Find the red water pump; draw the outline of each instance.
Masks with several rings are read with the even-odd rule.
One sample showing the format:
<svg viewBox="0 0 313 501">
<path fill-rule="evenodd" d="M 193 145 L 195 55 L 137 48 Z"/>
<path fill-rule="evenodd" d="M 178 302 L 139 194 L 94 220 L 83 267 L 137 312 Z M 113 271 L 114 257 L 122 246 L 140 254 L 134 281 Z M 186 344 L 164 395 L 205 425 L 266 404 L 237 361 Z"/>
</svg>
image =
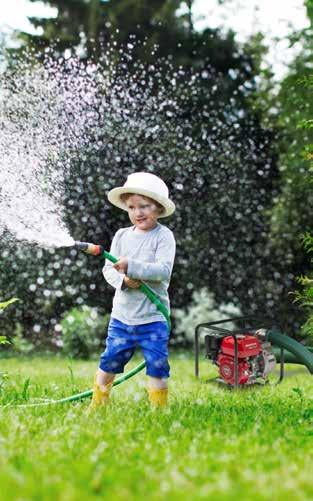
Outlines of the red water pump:
<svg viewBox="0 0 313 501">
<path fill-rule="evenodd" d="M 273 370 L 276 363 L 274 355 L 270 351 L 270 343 L 262 342 L 257 335 L 247 333 L 235 337 L 229 336 L 222 338 L 219 351 L 215 362 L 219 369 L 219 374 L 223 381 L 231 385 L 235 385 L 235 343 L 237 339 L 238 363 L 238 384 L 252 384 L 256 382 L 258 378 L 266 379 L 269 372 Z"/>
<path fill-rule="evenodd" d="M 271 344 L 266 339 L 266 329 L 243 329 L 235 331 L 229 330 L 216 326 L 216 323 L 202 324 L 198 327 L 209 327 L 209 333 L 205 337 L 205 354 L 218 368 L 219 376 L 218 381 L 226 384 L 230 386 L 236 386 L 251 385 L 260 382 L 267 382 L 269 373 L 273 371 L 276 365 L 276 360 L 271 348 Z M 198 331 L 197 329 L 195 338 L 196 342 L 196 375 L 198 375 L 198 370 L 199 366 L 198 361 L 199 350 Z"/>
</svg>

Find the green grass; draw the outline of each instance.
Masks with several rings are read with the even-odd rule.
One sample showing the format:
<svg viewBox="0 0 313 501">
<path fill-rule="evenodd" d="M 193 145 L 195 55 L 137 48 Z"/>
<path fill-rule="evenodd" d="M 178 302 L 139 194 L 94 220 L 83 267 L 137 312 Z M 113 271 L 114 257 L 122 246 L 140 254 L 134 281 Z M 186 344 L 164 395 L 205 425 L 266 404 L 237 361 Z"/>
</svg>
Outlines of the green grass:
<svg viewBox="0 0 313 501">
<path fill-rule="evenodd" d="M 109 406 L 89 416 L 86 411 L 88 402 L 34 408 L 0 407 L 0 499 L 25 501 L 105 499 L 124 500 L 181 500 L 186 499 L 239 500 L 313 500 L 313 377 L 301 366 L 287 366 L 286 378 L 281 385 L 234 392 L 207 382 L 216 372 L 208 362 L 203 361 L 201 367 L 202 378 L 198 381 L 194 379 L 192 358 L 176 355 L 171 358 L 170 403 L 166 411 L 152 412 L 148 405 L 144 388 L 145 377 L 143 373 L 115 388 Z M 7 372 L 0 395 L 0 403 L 33 401 L 41 397 L 50 398 L 63 397 L 77 391 L 90 388 L 97 363 L 45 358 L 0 360 L 0 372 Z"/>
</svg>

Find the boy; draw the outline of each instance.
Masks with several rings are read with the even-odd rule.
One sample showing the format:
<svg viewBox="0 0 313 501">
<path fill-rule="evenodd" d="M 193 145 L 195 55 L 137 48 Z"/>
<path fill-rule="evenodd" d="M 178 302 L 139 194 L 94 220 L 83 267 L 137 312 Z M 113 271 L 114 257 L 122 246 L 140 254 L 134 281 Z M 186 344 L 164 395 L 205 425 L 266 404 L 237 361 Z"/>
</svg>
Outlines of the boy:
<svg viewBox="0 0 313 501">
<path fill-rule="evenodd" d="M 169 329 L 164 317 L 154 304 L 138 289 L 143 281 L 151 287 L 169 310 L 168 288 L 174 261 L 176 244 L 173 234 L 167 227 L 158 223 L 158 219 L 172 214 L 175 209 L 174 203 L 169 199 L 167 186 L 159 177 L 150 173 L 139 172 L 129 175 L 124 186 L 111 190 L 108 195 L 109 201 L 116 206 L 127 211 L 133 226 L 118 230 L 113 239 L 110 252 L 120 259 L 113 265 L 107 260 L 103 269 L 103 275 L 107 282 L 115 288 L 115 292 L 105 351 L 101 355 L 99 367 L 96 377 L 91 406 L 93 408 L 106 403 L 116 374 L 123 372 L 125 366 L 132 356 L 137 345 L 141 348 L 146 362 L 146 373 L 149 377 L 148 390 L 149 399 L 153 407 L 164 406 L 167 402 L 167 380 L 169 376 L 168 347 Z"/>
</svg>

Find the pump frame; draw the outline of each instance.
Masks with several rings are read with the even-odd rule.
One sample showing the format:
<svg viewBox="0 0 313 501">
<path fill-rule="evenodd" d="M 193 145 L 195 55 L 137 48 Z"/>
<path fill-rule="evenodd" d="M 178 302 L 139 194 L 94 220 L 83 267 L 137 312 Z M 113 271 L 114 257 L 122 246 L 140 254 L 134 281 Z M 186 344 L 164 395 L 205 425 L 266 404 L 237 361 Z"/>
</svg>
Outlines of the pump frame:
<svg viewBox="0 0 313 501">
<path fill-rule="evenodd" d="M 237 336 L 247 333 L 248 330 L 267 329 L 273 326 L 273 321 L 269 319 L 265 320 L 249 315 L 247 316 L 235 317 L 217 321 L 201 323 L 196 326 L 194 339 L 195 353 L 195 377 L 199 378 L 199 364 L 200 338 L 201 330 L 210 330 L 212 334 L 206 334 L 205 339 L 205 345 L 207 348 L 206 338 L 213 337 L 223 338 L 227 336 L 232 336 L 234 340 L 234 355 L 235 377 L 235 384 L 233 385 L 226 383 L 220 378 L 214 378 L 216 382 L 221 383 L 231 388 L 239 389 L 247 386 L 239 384 L 239 373 L 238 368 L 239 364 L 238 355 L 238 341 Z M 284 349 L 280 347 L 280 372 L 279 377 L 275 384 L 280 384 L 284 377 Z M 239 323 L 240 327 L 233 330 L 226 329 L 218 326 L 228 322 L 232 322 Z M 283 332 L 280 325 L 276 321 L 275 325 Z M 250 325 L 251 322 L 258 323 L 258 327 Z M 207 349 L 206 352 L 206 359 L 207 355 Z"/>
</svg>

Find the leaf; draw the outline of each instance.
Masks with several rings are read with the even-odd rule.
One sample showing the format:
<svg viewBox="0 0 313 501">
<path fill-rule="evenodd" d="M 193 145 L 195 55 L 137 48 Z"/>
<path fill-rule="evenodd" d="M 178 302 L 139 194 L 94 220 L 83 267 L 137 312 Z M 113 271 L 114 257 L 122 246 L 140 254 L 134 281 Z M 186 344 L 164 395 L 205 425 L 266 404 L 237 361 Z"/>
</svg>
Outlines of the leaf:
<svg viewBox="0 0 313 501">
<path fill-rule="evenodd" d="M 293 392 L 298 395 L 301 401 L 302 401 L 304 396 L 303 391 L 302 389 L 298 387 L 294 387 L 293 389 L 292 387 L 292 392 Z"/>
<path fill-rule="evenodd" d="M 23 400 L 27 400 L 28 394 L 28 390 L 30 383 L 30 378 L 27 378 L 24 382 L 22 393 L 22 396 Z"/>
<path fill-rule="evenodd" d="M 306 120 L 304 119 L 302 120 L 300 120 L 297 127 L 299 129 L 309 129 L 313 128 L 313 119 Z"/>
<path fill-rule="evenodd" d="M 4 302 L 0 303 L 0 310 L 3 310 L 4 309 L 11 304 L 17 301 L 19 301 L 19 299 L 17 298 L 13 298 Z"/>
<path fill-rule="evenodd" d="M 11 343 L 7 340 L 6 336 L 0 336 L 0 345 L 10 344 Z"/>
</svg>

